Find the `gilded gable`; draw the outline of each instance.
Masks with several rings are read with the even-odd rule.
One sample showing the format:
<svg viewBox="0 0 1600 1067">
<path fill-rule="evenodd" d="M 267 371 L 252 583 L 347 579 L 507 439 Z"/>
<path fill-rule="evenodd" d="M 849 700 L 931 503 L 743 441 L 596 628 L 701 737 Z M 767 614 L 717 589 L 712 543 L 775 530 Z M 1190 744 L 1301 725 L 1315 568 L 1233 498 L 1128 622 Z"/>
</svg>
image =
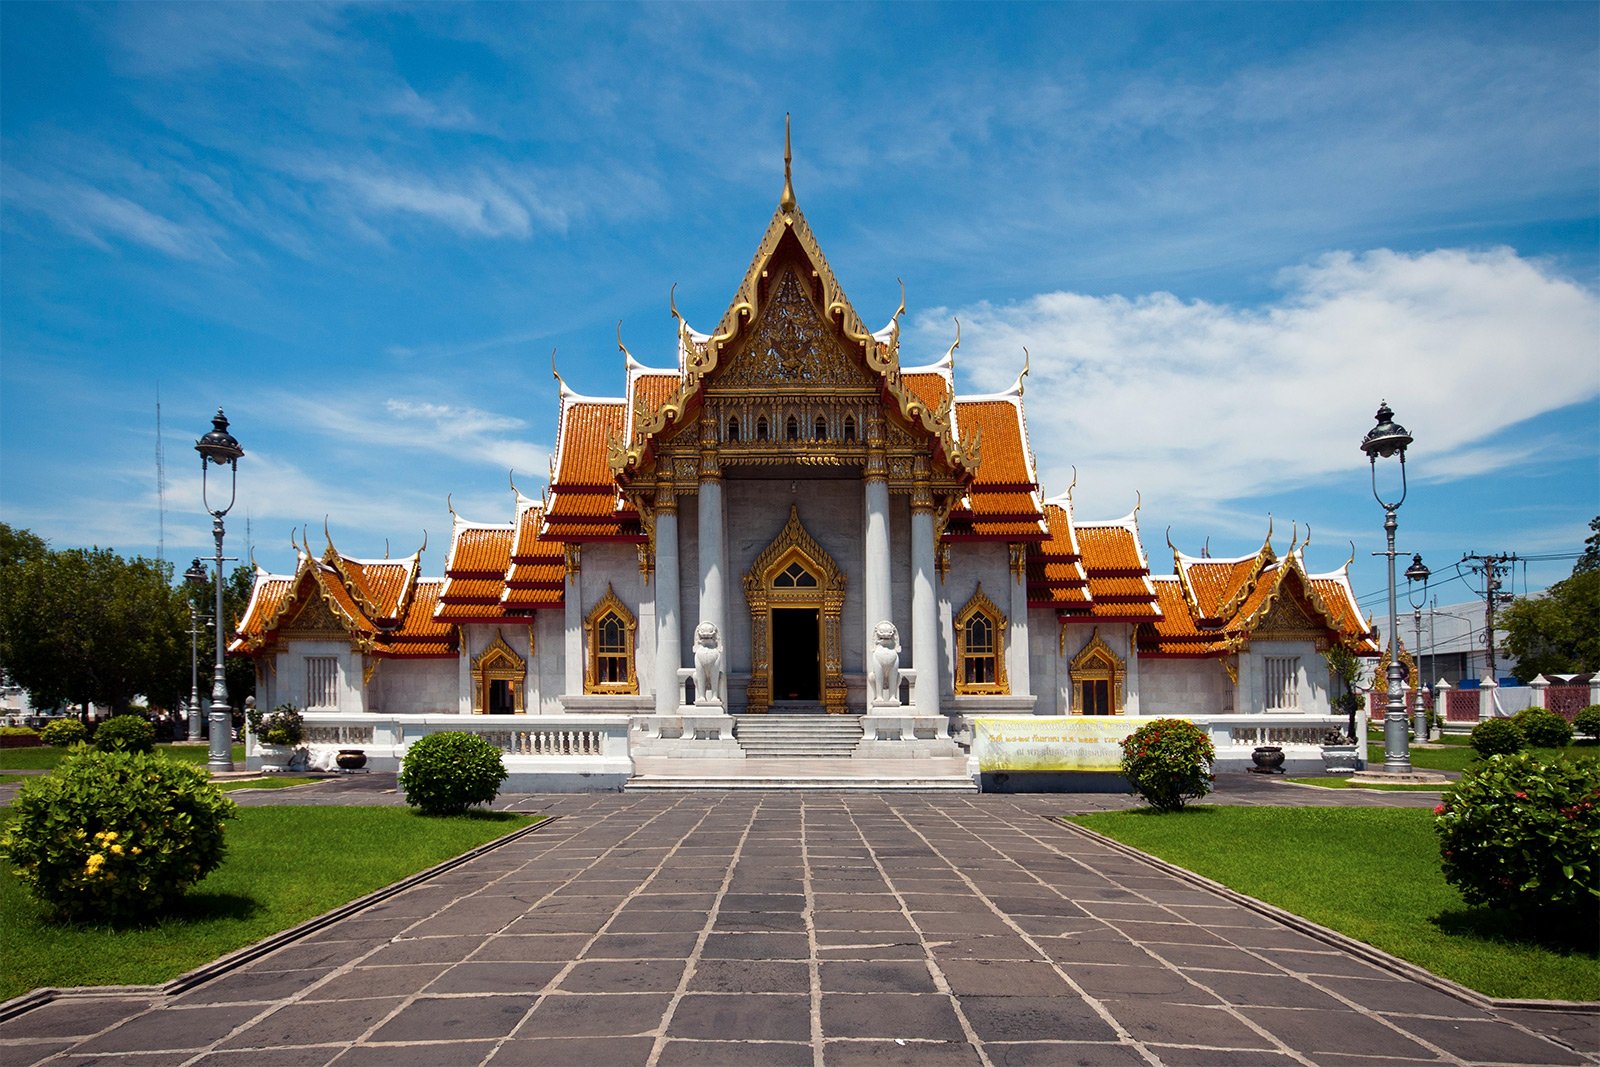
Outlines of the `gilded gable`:
<svg viewBox="0 0 1600 1067">
<path fill-rule="evenodd" d="M 850 354 L 837 328 L 825 318 L 806 289 L 795 267 L 785 268 L 755 324 L 743 338 L 725 370 L 717 374 L 707 390 L 714 392 L 724 388 L 769 390 L 833 388 L 869 389 L 874 385 L 864 367 Z"/>
<path fill-rule="evenodd" d="M 1253 636 L 1257 639 L 1288 640 L 1318 640 L 1328 637 L 1327 627 L 1321 622 L 1314 619 L 1297 596 L 1284 588 L 1277 596 L 1266 616 L 1255 629 Z"/>
<path fill-rule="evenodd" d="M 314 638 L 349 638 L 348 626 L 336 616 L 322 595 L 313 586 L 311 593 L 293 617 L 282 627 L 282 636 L 287 637 Z"/>
</svg>

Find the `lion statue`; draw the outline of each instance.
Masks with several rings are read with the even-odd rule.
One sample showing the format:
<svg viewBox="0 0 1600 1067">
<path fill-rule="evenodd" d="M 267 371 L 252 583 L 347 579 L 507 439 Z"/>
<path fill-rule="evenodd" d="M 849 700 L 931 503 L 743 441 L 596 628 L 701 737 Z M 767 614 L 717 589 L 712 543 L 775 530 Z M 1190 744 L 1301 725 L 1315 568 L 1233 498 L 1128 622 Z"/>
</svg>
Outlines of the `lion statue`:
<svg viewBox="0 0 1600 1067">
<path fill-rule="evenodd" d="M 897 629 L 892 622 L 886 620 L 879 623 L 874 629 L 875 646 L 869 655 L 868 684 L 868 707 L 880 704 L 899 704 L 899 660 L 901 649 Z"/>
<path fill-rule="evenodd" d="M 720 692 L 723 674 L 718 629 L 714 623 L 704 622 L 697 626 L 695 633 L 694 664 L 695 705 L 721 705 Z"/>
</svg>

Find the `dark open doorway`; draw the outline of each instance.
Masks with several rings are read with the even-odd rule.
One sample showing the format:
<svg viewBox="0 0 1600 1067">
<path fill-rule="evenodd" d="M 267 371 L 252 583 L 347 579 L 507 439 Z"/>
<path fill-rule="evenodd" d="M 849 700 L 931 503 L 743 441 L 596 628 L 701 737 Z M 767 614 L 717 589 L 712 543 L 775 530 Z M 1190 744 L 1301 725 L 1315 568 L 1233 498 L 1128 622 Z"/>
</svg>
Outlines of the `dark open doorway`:
<svg viewBox="0 0 1600 1067">
<path fill-rule="evenodd" d="M 821 696 L 820 630 L 818 608 L 773 608 L 772 613 L 772 699 L 776 701 L 819 701 Z"/>
</svg>

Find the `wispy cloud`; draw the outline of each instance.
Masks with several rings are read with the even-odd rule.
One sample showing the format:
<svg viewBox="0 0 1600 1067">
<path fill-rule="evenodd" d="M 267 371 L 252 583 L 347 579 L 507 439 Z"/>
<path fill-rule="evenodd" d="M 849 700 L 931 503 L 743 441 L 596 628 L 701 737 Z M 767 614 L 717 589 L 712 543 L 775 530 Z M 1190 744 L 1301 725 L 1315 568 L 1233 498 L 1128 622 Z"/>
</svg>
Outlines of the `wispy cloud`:
<svg viewBox="0 0 1600 1067">
<path fill-rule="evenodd" d="M 32 211 L 44 216 L 63 231 L 103 249 L 118 243 L 134 244 L 184 260 L 218 260 L 227 258 L 217 242 L 217 229 L 200 221 L 181 222 L 151 210 L 134 200 L 73 179 L 44 180 L 8 167 L 3 171 L 7 207 Z"/>
<path fill-rule="evenodd" d="M 958 308 L 964 329 L 960 364 L 978 389 L 1002 389 L 1019 370 L 1024 344 L 1034 353 L 1027 389 L 1032 438 L 1047 485 L 1058 492 L 1074 463 L 1087 475 L 1078 497 L 1094 510 L 1126 510 L 1123 487 L 1135 487 L 1171 508 L 1204 508 L 1304 483 L 1350 466 L 1363 425 L 1384 395 L 1426 447 L 1413 455 L 1413 473 L 1426 477 L 1434 463 L 1456 474 L 1501 470 L 1529 458 L 1529 448 L 1487 451 L 1475 444 L 1505 426 L 1600 394 L 1600 297 L 1541 265 L 1501 249 L 1404 255 L 1385 250 L 1334 254 L 1282 274 L 1280 297 L 1264 306 L 1245 308 L 1156 293 L 1132 298 L 1051 292 L 1011 305 Z M 949 308 L 918 317 L 913 335 L 926 351 L 948 333 Z"/>
</svg>

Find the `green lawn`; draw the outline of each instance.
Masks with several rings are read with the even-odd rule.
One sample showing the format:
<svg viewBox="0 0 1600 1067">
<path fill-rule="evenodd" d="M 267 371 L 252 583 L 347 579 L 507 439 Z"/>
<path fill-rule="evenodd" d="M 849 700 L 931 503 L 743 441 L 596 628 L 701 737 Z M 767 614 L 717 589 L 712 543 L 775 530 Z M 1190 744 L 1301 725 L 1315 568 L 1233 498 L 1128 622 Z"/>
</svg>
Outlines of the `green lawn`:
<svg viewBox="0 0 1600 1067">
<path fill-rule="evenodd" d="M 1444 748 L 1428 748 L 1410 747 L 1409 754 L 1412 766 L 1419 769 L 1460 772 L 1479 758 L 1476 751 L 1465 745 L 1448 742 Z M 1600 747 L 1590 744 L 1575 744 L 1562 749 L 1536 748 L 1527 750 L 1546 759 L 1562 755 L 1572 759 L 1600 759 Z M 1372 768 L 1381 768 L 1384 757 L 1384 745 L 1380 742 L 1368 745 L 1368 765 Z"/>
<path fill-rule="evenodd" d="M 1351 781 L 1348 777 L 1332 776 L 1319 777 L 1287 778 L 1283 780 L 1293 783 L 1340 789 L 1369 789 L 1382 791 L 1413 792 L 1438 792 L 1448 787 L 1439 785 L 1415 785 L 1372 783 Z"/>
<path fill-rule="evenodd" d="M 262 778 L 224 781 L 216 783 L 221 790 L 226 792 L 253 789 L 272 790 L 292 787 L 327 779 L 291 776 L 279 774 Z"/>
<path fill-rule="evenodd" d="M 30 748 L 0 749 L 0 770 L 52 770 L 68 753 L 70 749 L 45 746 Z M 205 744 L 156 744 L 155 752 L 170 759 L 204 766 L 210 753 Z M 244 745 L 235 743 L 231 748 L 233 761 L 238 769 L 243 769 L 245 758 Z"/>
<path fill-rule="evenodd" d="M 1468 908 L 1442 877 L 1431 812 L 1425 809 L 1362 809 L 1230 808 L 1201 805 L 1173 815 L 1158 815 L 1148 810 L 1073 816 L 1072 821 L 1410 961 L 1433 972 L 1494 997 L 1600 1000 L 1600 956 L 1593 945 L 1559 949 L 1528 940 L 1516 924 L 1485 908 Z"/>
<path fill-rule="evenodd" d="M 425 818 L 406 808 L 317 807 L 244 808 L 228 825 L 228 852 L 224 863 L 155 926 L 129 929 L 83 928 L 50 923 L 6 864 L 0 879 L 0 1001 L 42 986 L 159 983 L 538 820 L 534 815 L 479 812 L 456 818 Z"/>
</svg>

